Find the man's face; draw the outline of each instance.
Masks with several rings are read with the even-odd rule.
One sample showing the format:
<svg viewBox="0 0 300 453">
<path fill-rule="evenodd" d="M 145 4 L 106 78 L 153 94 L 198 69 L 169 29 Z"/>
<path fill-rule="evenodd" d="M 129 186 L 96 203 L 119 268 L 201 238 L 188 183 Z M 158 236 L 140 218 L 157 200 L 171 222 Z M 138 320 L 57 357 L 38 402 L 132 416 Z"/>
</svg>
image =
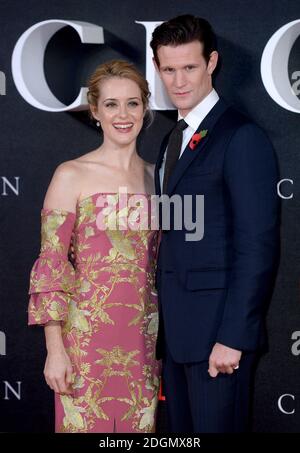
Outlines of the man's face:
<svg viewBox="0 0 300 453">
<path fill-rule="evenodd" d="M 193 42 L 176 46 L 167 45 L 159 47 L 157 53 L 160 65 L 159 69 L 154 61 L 154 63 L 165 86 L 169 96 L 174 105 L 176 106 L 183 117 L 187 115 L 192 109 L 206 97 L 212 89 L 212 80 L 211 76 L 217 64 L 218 54 L 216 51 L 212 51 L 208 65 L 202 54 L 203 45 L 198 40 Z"/>
</svg>

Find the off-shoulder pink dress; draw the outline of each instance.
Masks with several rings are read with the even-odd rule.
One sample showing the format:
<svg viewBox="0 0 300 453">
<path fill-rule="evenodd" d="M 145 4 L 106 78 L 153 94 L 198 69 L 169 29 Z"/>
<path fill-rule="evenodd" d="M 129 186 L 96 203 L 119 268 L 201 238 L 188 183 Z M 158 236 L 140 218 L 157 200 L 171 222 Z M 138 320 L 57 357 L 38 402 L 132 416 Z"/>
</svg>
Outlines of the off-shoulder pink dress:
<svg viewBox="0 0 300 453">
<path fill-rule="evenodd" d="M 159 387 L 160 365 L 155 358 L 155 347 L 158 323 L 157 297 L 154 285 L 156 255 L 158 244 L 158 232 L 147 225 L 145 213 L 149 212 L 150 196 L 134 195 L 137 208 L 119 206 L 119 194 L 100 194 L 91 195 L 79 202 L 76 214 L 61 210 L 42 210 L 42 242 L 40 255 L 34 264 L 30 280 L 29 324 L 46 324 L 49 320 L 62 321 L 64 344 L 73 364 L 73 396 L 55 394 L 56 432 L 154 432 L 155 420 Z M 74 233 L 75 259 L 74 268 L 68 259 L 68 253 L 72 231 Z M 142 216 L 144 224 L 134 228 Z"/>
</svg>

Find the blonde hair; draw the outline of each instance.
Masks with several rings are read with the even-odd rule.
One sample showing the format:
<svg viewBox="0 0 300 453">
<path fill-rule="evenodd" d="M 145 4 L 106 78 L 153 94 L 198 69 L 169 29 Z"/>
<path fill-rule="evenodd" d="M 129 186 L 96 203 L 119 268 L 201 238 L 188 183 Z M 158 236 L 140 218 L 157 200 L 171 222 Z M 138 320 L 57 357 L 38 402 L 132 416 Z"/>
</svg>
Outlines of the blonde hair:
<svg viewBox="0 0 300 453">
<path fill-rule="evenodd" d="M 149 106 L 149 98 L 151 94 L 149 88 L 147 80 L 144 77 L 136 68 L 133 64 L 122 60 L 112 60 L 98 66 L 88 80 L 87 84 L 88 88 L 87 97 L 90 108 L 90 117 L 94 119 L 91 113 L 91 107 L 97 107 L 98 101 L 100 95 L 101 85 L 103 81 L 116 77 L 117 78 L 125 78 L 134 81 L 140 88 L 143 106 L 145 112 Z"/>
</svg>

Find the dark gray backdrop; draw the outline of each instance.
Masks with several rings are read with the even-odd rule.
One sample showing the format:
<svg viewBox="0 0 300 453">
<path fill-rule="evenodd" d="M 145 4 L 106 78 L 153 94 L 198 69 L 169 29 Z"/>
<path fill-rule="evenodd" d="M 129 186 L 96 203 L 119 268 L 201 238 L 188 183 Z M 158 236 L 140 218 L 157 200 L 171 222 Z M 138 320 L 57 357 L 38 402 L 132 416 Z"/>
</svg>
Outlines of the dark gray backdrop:
<svg viewBox="0 0 300 453">
<path fill-rule="evenodd" d="M 145 29 L 134 21 L 161 21 L 182 13 L 192 13 L 206 18 L 211 22 L 219 37 L 219 50 L 222 56 L 222 66 L 216 80 L 217 91 L 264 127 L 273 143 L 279 160 L 281 178 L 293 179 L 293 185 L 285 186 L 288 195 L 293 188 L 293 198 L 282 201 L 282 254 L 278 278 L 268 317 L 270 351 L 261 360 L 256 378 L 253 422 L 255 431 L 274 432 L 297 432 L 300 426 L 300 348 L 295 341 L 300 335 L 299 266 L 300 243 L 297 231 L 300 207 L 299 170 L 300 137 L 299 133 L 300 115 L 281 108 L 267 94 L 260 77 L 260 62 L 263 49 L 273 33 L 286 23 L 300 18 L 300 0 L 276 0 L 205 0 L 171 1 L 151 0 L 144 2 L 137 0 L 90 0 L 42 1 L 0 0 L 0 70 L 6 74 L 6 95 L 0 96 L 0 157 L 1 161 L 0 212 L 1 231 L 0 268 L 1 293 L 0 306 L 0 331 L 6 335 L 6 351 L 0 355 L 0 431 L 23 431 L 48 432 L 53 430 L 53 411 L 52 394 L 42 377 L 45 356 L 43 329 L 27 327 L 28 281 L 30 269 L 39 251 L 40 229 L 40 213 L 46 189 L 54 170 L 59 163 L 76 157 L 98 146 L 100 138 L 97 131 L 89 122 L 85 113 L 48 113 L 37 109 L 25 102 L 16 89 L 11 75 L 11 57 L 16 41 L 24 31 L 37 22 L 49 19 L 70 19 L 90 22 L 103 26 L 106 44 L 102 46 L 82 45 L 74 32 L 69 27 L 57 33 L 49 43 L 45 58 L 45 67 L 49 85 L 58 98 L 67 103 L 75 99 L 79 87 L 97 64 L 114 57 L 132 60 L 145 74 Z M 139 145 L 140 154 L 150 161 L 154 161 L 162 138 L 172 125 L 175 114 L 170 112 L 157 112 L 153 127 L 142 136 Z M 289 66 L 291 72 L 300 70 L 300 37 L 291 51 Z M 19 176 L 19 191 L 16 195 L 5 183 L 5 178 L 14 185 Z M 159 429 L 164 430 L 164 407 L 160 406 Z M 282 402 L 285 413 L 278 408 L 278 398 L 287 393 Z"/>
</svg>

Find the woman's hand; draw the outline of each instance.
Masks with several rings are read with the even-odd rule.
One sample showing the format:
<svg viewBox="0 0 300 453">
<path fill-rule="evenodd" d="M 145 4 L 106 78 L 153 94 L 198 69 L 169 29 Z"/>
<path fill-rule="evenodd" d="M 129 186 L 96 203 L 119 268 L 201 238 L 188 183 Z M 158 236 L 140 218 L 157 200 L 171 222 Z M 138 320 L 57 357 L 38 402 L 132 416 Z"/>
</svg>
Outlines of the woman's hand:
<svg viewBox="0 0 300 453">
<path fill-rule="evenodd" d="M 56 352 L 48 352 L 46 361 L 44 369 L 44 375 L 47 383 L 50 387 L 53 390 L 57 393 L 63 395 L 69 395 L 73 393 L 72 385 L 72 365 L 69 357 L 64 348 L 63 348 Z"/>
</svg>

